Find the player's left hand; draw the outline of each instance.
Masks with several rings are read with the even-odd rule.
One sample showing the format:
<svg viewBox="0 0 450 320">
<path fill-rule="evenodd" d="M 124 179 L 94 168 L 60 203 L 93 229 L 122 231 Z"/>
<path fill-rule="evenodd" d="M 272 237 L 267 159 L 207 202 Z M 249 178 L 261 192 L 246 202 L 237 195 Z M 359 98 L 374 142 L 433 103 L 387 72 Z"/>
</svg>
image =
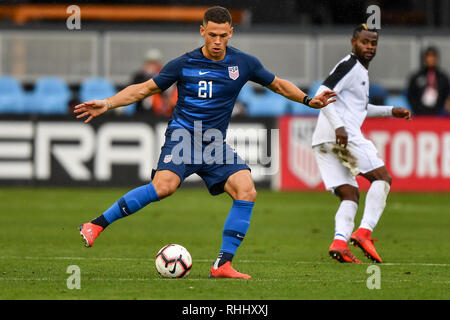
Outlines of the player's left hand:
<svg viewBox="0 0 450 320">
<path fill-rule="evenodd" d="M 316 109 L 325 107 L 327 105 L 336 101 L 336 99 L 329 100 L 332 98 L 336 96 L 337 95 L 334 91 L 330 91 L 326 90 L 328 91 L 323 91 L 320 95 L 316 96 L 310 101 L 309 106 Z"/>
<path fill-rule="evenodd" d="M 412 116 L 411 111 L 405 108 L 398 107 L 394 107 L 392 110 L 392 116 L 398 118 L 403 118 L 407 120 L 411 120 L 412 118 Z"/>
</svg>

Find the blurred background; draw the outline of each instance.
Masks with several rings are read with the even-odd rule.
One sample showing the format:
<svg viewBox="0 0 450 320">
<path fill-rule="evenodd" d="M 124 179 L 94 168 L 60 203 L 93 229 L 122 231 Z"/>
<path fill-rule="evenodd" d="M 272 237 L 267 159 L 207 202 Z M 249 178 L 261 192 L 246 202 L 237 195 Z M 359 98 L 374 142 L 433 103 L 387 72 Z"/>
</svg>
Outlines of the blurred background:
<svg viewBox="0 0 450 320">
<path fill-rule="evenodd" d="M 380 9 L 381 27 L 377 54 L 370 66 L 370 101 L 375 104 L 408 107 L 417 117 L 417 125 L 406 126 L 398 121 L 369 124 L 364 132 L 375 141 L 394 176 L 400 181 L 399 190 L 435 189 L 449 191 L 450 161 L 449 122 L 450 106 L 448 77 L 450 66 L 450 0 L 349 1 L 311 0 L 252 1 L 248 0 L 209 1 L 203 0 L 118 1 L 0 1 L 0 184 L 105 184 L 132 185 L 149 179 L 151 166 L 155 164 L 162 141 L 160 137 L 176 103 L 176 88 L 127 107 L 94 123 L 87 129 L 74 119 L 71 108 L 82 101 L 106 98 L 130 84 L 147 80 L 157 73 L 166 62 L 202 45 L 199 28 L 205 9 L 212 5 L 226 6 L 232 13 L 235 32 L 229 44 L 258 57 L 266 68 L 278 76 L 292 81 L 310 95 L 314 94 L 319 85 L 338 61 L 351 51 L 350 41 L 353 28 L 371 17 L 368 7 L 376 4 Z M 279 129 L 279 137 L 270 136 L 239 140 L 239 134 L 233 136 L 248 159 L 257 152 L 254 161 L 262 169 L 255 181 L 277 189 L 321 189 L 320 178 L 309 150 L 310 138 L 318 111 L 290 101 L 252 83 L 247 83 L 238 97 L 231 126 L 268 130 Z M 127 140 L 120 135 L 101 138 L 106 125 L 117 122 L 130 125 L 145 122 L 150 141 L 140 141 L 139 131 Z M 126 156 L 128 148 L 150 144 L 149 166 Z M 437 94 L 434 98 L 424 98 L 425 93 L 430 86 Z M 105 144 L 110 152 L 106 157 L 99 154 Z M 271 161 L 263 164 L 259 154 L 270 156 Z M 384 130 L 386 139 L 380 138 L 379 130 Z M 416 187 L 411 187 L 411 179 L 417 182 Z M 406 130 L 409 136 L 400 135 Z"/>
</svg>

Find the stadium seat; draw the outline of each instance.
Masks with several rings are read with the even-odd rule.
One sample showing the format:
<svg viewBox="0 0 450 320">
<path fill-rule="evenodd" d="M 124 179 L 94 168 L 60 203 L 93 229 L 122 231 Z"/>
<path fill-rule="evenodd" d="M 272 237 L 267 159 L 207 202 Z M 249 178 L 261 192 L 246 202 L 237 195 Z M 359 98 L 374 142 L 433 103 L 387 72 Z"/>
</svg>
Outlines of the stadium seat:
<svg viewBox="0 0 450 320">
<path fill-rule="evenodd" d="M 24 95 L 25 106 L 24 109 L 24 113 L 31 114 L 35 114 L 39 113 L 38 107 L 35 102 L 34 96 L 34 92 L 32 91 L 30 92 L 25 92 Z"/>
<path fill-rule="evenodd" d="M 288 101 L 287 99 L 280 95 L 275 93 L 268 89 L 264 89 L 264 92 L 260 94 L 256 94 L 252 99 L 250 99 L 247 105 L 247 114 L 250 116 L 262 116 L 260 117 L 269 116 L 280 116 L 287 113 Z"/>
<path fill-rule="evenodd" d="M 310 86 L 307 92 L 307 93 L 309 97 L 313 97 L 315 96 L 317 91 L 321 85 L 323 81 L 324 80 L 316 80 L 318 81 L 314 81 Z"/>
<path fill-rule="evenodd" d="M 68 114 L 68 103 L 71 97 L 71 92 L 67 84 L 61 79 L 57 77 L 49 77 L 41 77 L 36 83 L 33 93 L 29 97 L 35 107 L 36 113 L 45 114 Z"/>
<path fill-rule="evenodd" d="M 386 99 L 388 98 L 389 94 L 388 90 L 382 86 L 375 83 L 370 83 L 369 90 L 369 102 L 373 104 L 380 105 L 385 105 L 386 103 Z"/>
<path fill-rule="evenodd" d="M 289 106 L 290 113 L 294 115 L 316 116 L 318 116 L 320 109 L 317 109 L 311 108 L 301 103 L 297 103 L 289 100 L 288 102 Z"/>
<path fill-rule="evenodd" d="M 105 99 L 117 93 L 117 91 L 113 83 L 111 83 L 108 79 L 100 77 L 95 78 L 89 78 L 83 81 L 80 86 L 79 97 L 82 102 L 99 99 Z M 135 113 L 135 104 L 127 106 L 123 109 L 121 109 L 124 114 L 130 115 Z"/>
<path fill-rule="evenodd" d="M 82 82 L 80 86 L 79 97 L 81 101 L 88 101 L 98 99 L 104 99 L 109 97 L 113 95 L 117 92 L 113 84 L 104 78 L 88 78 Z"/>
<path fill-rule="evenodd" d="M 25 109 L 25 94 L 23 89 L 20 83 L 15 78 L 6 76 L 2 76 L 0 79 L 0 113 L 9 113 L 13 114 L 24 113 Z"/>
<path fill-rule="evenodd" d="M 134 103 L 130 105 L 124 107 L 123 109 L 124 114 L 129 115 L 133 115 L 136 111 L 136 103 Z"/>
<path fill-rule="evenodd" d="M 317 116 L 321 110 L 317 109 L 310 108 L 300 103 L 297 103 L 289 100 L 288 103 L 288 109 L 290 114 L 296 115 Z M 312 83 L 307 91 L 307 95 L 310 97 L 314 97 L 323 80 L 317 80 Z"/>
<path fill-rule="evenodd" d="M 256 95 L 255 91 L 252 85 L 247 83 L 242 87 L 242 88 L 237 98 L 237 100 L 247 106 L 250 102 Z"/>
<path fill-rule="evenodd" d="M 405 95 L 400 94 L 398 95 L 391 95 L 386 99 L 385 104 L 390 106 L 407 108 L 407 109 L 411 110 L 411 108 L 408 100 Z"/>
</svg>

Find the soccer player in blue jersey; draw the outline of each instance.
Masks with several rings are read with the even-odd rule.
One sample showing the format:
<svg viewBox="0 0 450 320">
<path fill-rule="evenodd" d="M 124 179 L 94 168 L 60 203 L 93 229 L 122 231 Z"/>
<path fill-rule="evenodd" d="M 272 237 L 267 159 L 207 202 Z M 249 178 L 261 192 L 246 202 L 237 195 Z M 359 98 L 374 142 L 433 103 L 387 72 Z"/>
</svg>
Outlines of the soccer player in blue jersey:
<svg viewBox="0 0 450 320">
<path fill-rule="evenodd" d="M 76 106 L 74 112 L 78 114 L 77 118 L 85 118 L 86 123 L 111 109 L 128 105 L 165 90 L 177 82 L 178 101 L 166 132 L 166 140 L 162 148 L 157 168 L 150 183 L 132 190 L 123 196 L 101 215 L 93 220 L 80 226 L 80 233 L 87 247 L 91 247 L 99 234 L 110 224 L 116 220 L 134 213 L 150 203 L 166 198 L 175 192 L 185 178 L 194 173 L 198 174 L 204 181 L 212 195 L 227 192 L 234 201 L 224 225 L 222 237 L 222 244 L 217 260 L 211 266 L 210 277 L 239 278 L 249 279 L 249 275 L 238 272 L 232 268 L 231 262 L 249 227 L 251 215 L 256 198 L 256 192 L 249 168 L 245 163 L 224 141 L 231 114 L 237 97 L 243 85 L 250 80 L 260 84 L 285 97 L 313 108 L 321 108 L 332 102 L 335 95 L 333 91 L 326 91 L 314 98 L 309 97 L 291 82 L 278 78 L 264 68 L 258 59 L 227 45 L 233 33 L 231 15 L 227 9 L 216 6 L 205 11 L 203 23 L 200 27 L 200 33 L 205 41 L 203 46 L 185 54 L 167 63 L 158 75 L 145 82 L 128 86 L 117 94 L 106 99 L 89 101 Z M 215 154 L 214 159 L 219 161 L 206 161 L 202 155 L 209 144 L 194 139 L 199 131 L 201 135 L 213 132 L 215 137 L 214 142 L 220 154 Z M 189 138 L 187 142 L 183 139 L 182 152 L 180 152 L 180 136 L 186 137 L 185 132 Z"/>
</svg>

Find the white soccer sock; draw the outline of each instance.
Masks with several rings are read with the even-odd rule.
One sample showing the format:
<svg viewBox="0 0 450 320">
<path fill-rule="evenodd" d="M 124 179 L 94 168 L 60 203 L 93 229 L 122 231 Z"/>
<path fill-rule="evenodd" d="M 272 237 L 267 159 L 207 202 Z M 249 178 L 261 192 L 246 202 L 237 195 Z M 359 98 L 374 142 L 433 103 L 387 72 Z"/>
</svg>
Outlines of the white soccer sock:
<svg viewBox="0 0 450 320">
<path fill-rule="evenodd" d="M 355 202 L 350 200 L 343 200 L 340 205 L 335 217 L 335 235 L 334 239 L 348 241 L 350 237 L 354 227 L 354 219 L 359 205 Z"/>
<path fill-rule="evenodd" d="M 371 185 L 366 196 L 365 206 L 363 216 L 360 227 L 368 230 L 373 231 L 379 220 L 381 216 L 386 205 L 386 200 L 390 190 L 390 186 L 389 183 L 383 180 L 375 180 Z"/>
</svg>

